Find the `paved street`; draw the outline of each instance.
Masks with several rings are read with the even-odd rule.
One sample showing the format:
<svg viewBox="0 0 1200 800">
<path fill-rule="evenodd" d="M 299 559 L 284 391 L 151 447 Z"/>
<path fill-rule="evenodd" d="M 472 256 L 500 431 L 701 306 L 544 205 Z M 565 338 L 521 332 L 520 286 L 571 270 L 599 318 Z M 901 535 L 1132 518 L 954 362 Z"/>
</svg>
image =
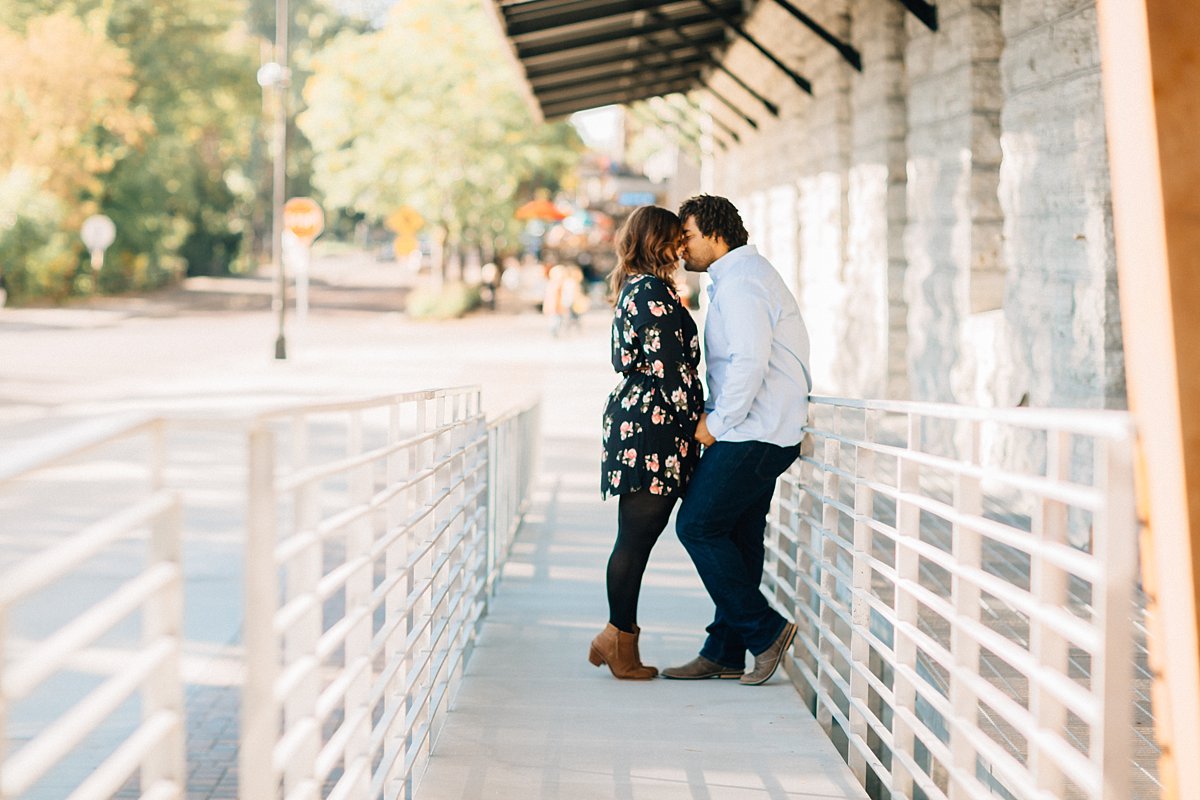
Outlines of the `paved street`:
<svg viewBox="0 0 1200 800">
<path fill-rule="evenodd" d="M 398 264 L 344 256 L 314 262 L 311 310 L 306 326 L 298 326 L 293 312 L 288 318 L 289 359 L 273 360 L 276 320 L 270 309 L 272 283 L 269 276 L 251 279 L 189 279 L 185 287 L 145 297 L 102 298 L 63 309 L 0 309 L 0 444 L 61 427 L 64 422 L 128 410 L 190 414 L 230 413 L 318 397 L 355 396 L 465 383 L 483 385 L 488 411 L 501 410 L 579 372 L 605 370 L 608 314 L 596 308 L 584 320 L 580 333 L 554 340 L 540 315 L 514 313 L 523 304 L 506 294 L 499 314 L 480 313 L 451 322 L 412 322 L 401 311 L 412 279 Z"/>
</svg>

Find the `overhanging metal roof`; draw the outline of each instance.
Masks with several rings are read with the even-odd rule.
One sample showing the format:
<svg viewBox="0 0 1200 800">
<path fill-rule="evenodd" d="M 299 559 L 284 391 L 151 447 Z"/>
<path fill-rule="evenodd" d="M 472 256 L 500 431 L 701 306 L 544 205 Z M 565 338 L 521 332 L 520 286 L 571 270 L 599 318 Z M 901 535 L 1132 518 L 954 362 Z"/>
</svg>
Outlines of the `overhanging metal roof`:
<svg viewBox="0 0 1200 800">
<path fill-rule="evenodd" d="M 546 117 L 557 117 L 612 103 L 626 103 L 699 87 L 703 70 L 718 64 L 729 41 L 729 22 L 742 23 L 751 3 L 737 0 L 495 0 L 501 24 L 528 81 L 532 95 Z"/>
<path fill-rule="evenodd" d="M 552 118 L 603 105 L 632 102 L 674 93 L 685 93 L 701 87 L 753 129 L 759 126 L 747 113 L 704 83 L 709 72 L 721 71 L 775 117 L 779 107 L 723 64 L 724 51 L 734 36 L 745 41 L 811 95 L 813 85 L 744 28 L 743 22 L 756 0 L 492 0 L 495 17 L 525 75 L 530 101 L 544 117 Z M 836 49 L 850 68 L 863 71 L 862 57 L 850 42 L 838 38 L 791 0 L 772 0 L 826 44 Z M 932 30 L 938 30 L 937 7 L 927 0 L 879 0 L 899 3 Z M 714 121 L 736 141 L 737 133 L 714 117 Z"/>
</svg>

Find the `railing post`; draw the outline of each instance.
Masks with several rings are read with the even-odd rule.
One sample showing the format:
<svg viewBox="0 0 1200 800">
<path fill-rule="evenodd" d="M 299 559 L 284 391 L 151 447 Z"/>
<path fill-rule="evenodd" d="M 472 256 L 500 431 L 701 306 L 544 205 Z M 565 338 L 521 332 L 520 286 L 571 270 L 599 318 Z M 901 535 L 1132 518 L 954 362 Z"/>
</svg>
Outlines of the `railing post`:
<svg viewBox="0 0 1200 800">
<path fill-rule="evenodd" d="M 489 596 L 495 591 L 496 566 L 498 558 L 497 553 L 499 542 L 499 526 L 498 505 L 500 498 L 498 490 L 498 478 L 499 438 L 502 434 L 504 422 L 488 431 L 486 456 L 487 460 L 486 474 L 487 478 L 487 589 Z"/>
<path fill-rule="evenodd" d="M 957 669 L 950 672 L 949 698 L 953 714 L 961 721 L 974 720 L 978 712 L 979 698 L 959 676 L 959 669 L 978 676 L 980 669 L 980 649 L 977 639 L 961 625 L 964 620 L 976 623 L 980 621 L 981 593 L 978 584 L 956 572 L 951 577 L 951 602 L 957 618 L 951 621 L 950 649 Z M 982 560 L 982 537 L 974 527 L 954 521 L 951 526 L 951 551 L 958 567 L 970 570 L 980 569 Z M 959 514 L 979 517 L 982 511 L 982 494 L 979 478 L 959 472 L 955 475 L 953 493 L 954 510 Z M 959 774 L 974 776 L 976 753 L 971 741 L 962 734 L 959 725 L 950 724 L 950 750 L 954 765 Z M 976 467 L 981 463 L 979 422 L 973 420 L 965 423 L 968 433 L 963 460 Z M 970 789 L 952 774 L 949 784 L 949 800 L 970 800 Z"/>
<path fill-rule="evenodd" d="M 366 762 L 351 792 L 360 797 L 367 793 L 370 758 L 369 748 L 371 725 L 371 715 L 368 706 L 373 675 L 370 653 L 373 620 L 371 613 L 362 613 L 362 617 L 348 631 L 344 646 L 344 669 L 358 672 L 347 688 L 344 701 L 345 725 L 356 719 L 345 749 L 344 763 L 347 773 L 355 763 Z M 369 560 L 347 579 L 345 586 L 345 612 L 347 616 L 366 611 L 372 596 L 374 560 Z M 347 538 L 345 557 L 347 562 L 370 555 L 374 541 L 374 514 L 367 514 L 353 524 Z M 370 462 L 355 470 L 351 476 L 349 504 L 353 506 L 366 506 L 372 500 L 374 469 Z M 351 415 L 348 447 L 349 455 L 360 455 L 364 450 L 363 411 L 356 411 Z"/>
<path fill-rule="evenodd" d="M 280 653 L 273 623 L 278 606 L 278 586 L 274 555 L 277 535 L 274 485 L 275 479 L 275 436 L 264 425 L 258 425 L 250 433 L 248 439 L 248 511 L 244 571 L 245 618 L 243 635 L 246 654 L 246 672 L 242 695 L 241 740 L 239 751 L 239 797 L 269 800 L 278 796 L 279 774 L 273 763 L 273 752 L 279 729 L 279 707 L 274 695 L 275 680 L 279 671 Z"/>
<path fill-rule="evenodd" d="M 816 687 L 818 699 L 816 709 L 816 718 L 827 735 L 831 735 L 834 722 L 832 714 L 827 705 L 821 702 L 821 694 L 829 695 L 831 688 L 837 687 L 827 673 L 837 654 L 833 642 L 835 638 L 830 631 L 835 615 L 834 610 L 830 607 L 837 595 L 837 576 L 835 567 L 839 545 L 837 541 L 839 510 L 830 500 L 836 501 L 839 493 L 839 478 L 836 471 L 840 464 L 840 443 L 834 439 L 826 439 L 824 461 L 826 468 L 823 472 L 820 565 L 821 606 L 819 614 L 820 626 L 819 650 L 821 657 L 818 664 Z M 834 432 L 840 434 L 842 418 L 840 409 L 834 409 Z"/>
<path fill-rule="evenodd" d="M 895 665 L 906 667 L 906 671 L 893 669 L 893 752 L 911 755 L 914 751 L 915 733 L 900 709 L 915 713 L 916 689 L 907 675 L 916 673 L 916 645 L 904 627 L 917 628 L 918 612 L 916 599 L 904 588 L 903 583 L 919 584 L 919 557 L 915 549 L 906 545 L 904 539 L 919 540 L 920 508 L 902 497 L 896 503 L 896 569 L 897 581 L 894 591 L 895 628 L 893 635 Z M 902 495 L 916 495 L 920 493 L 920 469 L 917 463 L 902 456 L 897 457 L 897 488 Z M 891 767 L 892 793 L 902 797 L 912 797 L 914 777 L 899 758 L 893 757 Z M 920 451 L 922 444 L 920 417 L 910 413 L 907 418 L 907 436 L 906 451 Z"/>
<path fill-rule="evenodd" d="M 1068 599 L 1068 577 L 1064 571 L 1045 558 L 1033 558 L 1030 564 L 1030 591 L 1040 607 L 1047 609 L 1064 608 Z M 1040 543 L 1068 544 L 1068 510 L 1061 502 L 1043 497 L 1035 503 L 1031 520 L 1031 535 Z M 1039 662 L 1050 665 L 1055 672 L 1066 676 L 1069 652 L 1066 640 L 1035 616 L 1030 622 L 1030 651 Z M 1035 680 L 1030 682 L 1029 709 L 1041 729 L 1061 731 L 1067 720 L 1066 709 L 1059 699 Z M 1056 483 L 1068 479 L 1070 456 L 1070 437 L 1061 431 L 1046 431 L 1046 477 Z M 1038 788 L 1059 795 L 1064 791 L 1062 772 L 1051 758 L 1044 757 L 1040 747 L 1031 742 L 1029 749 L 1029 770 Z"/>
<path fill-rule="evenodd" d="M 181 669 L 181 647 L 183 638 L 182 508 L 180 500 L 176 495 L 168 516 L 156 520 L 151 529 L 148 559 L 151 564 L 168 563 L 175 567 L 175 577 L 152 600 L 146 603 L 143 636 L 144 646 L 151 646 L 156 640 L 166 637 L 173 641 L 172 653 L 148 680 L 143 689 L 142 716 L 143 722 L 163 711 L 173 714 L 176 721 L 162 746 L 153 749 L 142 765 L 141 786 L 145 791 L 161 781 L 171 782 L 183 792 L 187 782 L 185 728 L 186 722 Z M 160 419 L 151 430 L 151 489 L 156 492 L 165 490 L 166 446 L 166 424 Z"/>
<path fill-rule="evenodd" d="M 850 646 L 853 662 L 850 673 L 851 694 L 849 711 L 850 735 L 859 737 L 861 741 L 868 741 L 869 726 L 858 704 L 867 705 L 870 691 L 865 675 L 870 663 L 870 644 L 865 633 L 870 627 L 870 606 L 867 599 L 871 592 L 871 550 L 873 533 L 869 521 L 873 519 L 874 493 L 868 482 L 875 476 L 875 451 L 856 446 L 854 467 L 855 485 L 852 568 L 853 589 L 851 603 L 851 615 L 852 625 Z M 850 745 L 847 751 L 848 764 L 859 782 L 866 783 L 866 761 L 857 748 Z M 863 410 L 864 441 L 872 443 L 875 439 L 876 418 L 868 411 Z"/>
<path fill-rule="evenodd" d="M 9 661 L 9 657 L 6 648 L 8 640 L 9 618 L 9 607 L 5 604 L 0 604 L 0 765 L 7 763 L 9 746 L 8 719 L 9 700 L 3 689 L 3 674 Z M 4 781 L 0 779 L 0 800 L 13 800 L 12 796 L 4 790 Z"/>
<path fill-rule="evenodd" d="M 147 790 L 164 780 L 183 790 L 186 786 L 185 712 L 181 673 L 181 645 L 183 637 L 182 516 L 181 501 L 176 497 L 167 516 L 156 519 L 151 527 L 147 557 L 150 566 L 165 562 L 175 567 L 175 576 L 144 608 L 143 645 L 149 647 L 165 636 L 173 641 L 172 653 L 147 680 L 142 692 L 142 720 L 147 721 L 163 710 L 173 715 L 175 722 L 164 743 L 152 750 L 143 763 L 140 778 L 142 789 Z M 164 491 L 167 456 L 165 423 L 160 419 L 150 428 L 150 489 L 154 492 Z"/>
<path fill-rule="evenodd" d="M 316 659 L 317 644 L 322 630 L 324 612 L 316 589 L 322 573 L 323 549 L 321 541 L 315 538 L 293 555 L 285 568 L 284 603 L 307 597 L 311 601 L 282 638 L 284 664 L 292 665 L 305 659 Z M 319 723 L 315 719 L 320 677 L 319 664 L 314 664 L 312 669 L 300 680 L 283 701 L 285 726 L 288 733 L 297 730 L 300 725 L 307 723 L 307 730 L 293 757 L 283 768 L 284 794 L 288 795 L 300 786 L 315 782 L 315 763 L 320 744 Z M 318 494 L 319 486 L 311 482 L 296 488 L 293 501 L 294 515 L 292 529 L 285 538 L 306 533 L 315 534 L 319 517 Z M 309 461 L 309 419 L 298 414 L 292 420 L 293 472 L 298 472 L 306 467 Z"/>
<path fill-rule="evenodd" d="M 1132 689 L 1132 612 L 1138 553 L 1138 531 L 1133 486 L 1132 439 L 1131 435 L 1127 440 L 1097 442 L 1096 485 L 1106 499 L 1102 512 L 1094 521 L 1094 549 L 1105 569 L 1102 588 L 1093 587 L 1099 629 L 1103 634 L 1103 655 L 1093 659 L 1091 690 L 1098 696 L 1101 718 L 1096 737 L 1090 744 L 1090 757 L 1103 777 L 1101 800 L 1122 800 L 1129 797 L 1131 769 Z"/>
</svg>

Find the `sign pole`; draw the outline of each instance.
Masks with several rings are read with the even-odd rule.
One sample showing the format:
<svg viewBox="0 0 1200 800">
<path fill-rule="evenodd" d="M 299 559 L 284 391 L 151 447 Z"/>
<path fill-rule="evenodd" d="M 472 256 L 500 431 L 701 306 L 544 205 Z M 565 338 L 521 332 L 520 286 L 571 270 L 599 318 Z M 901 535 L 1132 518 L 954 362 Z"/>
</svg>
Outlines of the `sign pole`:
<svg viewBox="0 0 1200 800">
<path fill-rule="evenodd" d="M 311 264 L 311 250 L 313 242 L 324 230 L 324 214 L 319 204 L 311 198 L 299 197 L 288 200 L 283 208 L 284 227 L 291 238 L 288 242 L 296 245 L 289 249 L 294 258 L 294 266 L 296 277 L 297 320 L 301 325 L 306 321 L 308 308 L 309 271 Z"/>
<path fill-rule="evenodd" d="M 287 103 L 288 82 L 285 78 L 288 60 L 288 0 L 276 0 L 276 16 L 275 57 L 282 70 L 280 79 L 275 86 L 277 98 L 275 129 L 276 146 L 273 175 L 273 231 L 272 252 L 277 278 L 277 297 L 278 327 L 274 357 L 278 360 L 285 360 L 287 356 L 285 332 L 286 302 L 286 275 L 283 261 L 282 244 L 283 226 L 283 208 L 286 195 L 286 167 Z"/>
<path fill-rule="evenodd" d="M 311 245 L 302 244 L 298 251 L 298 255 L 296 268 L 297 322 L 302 326 L 306 323 L 308 310 L 309 269 L 311 262 Z"/>
</svg>

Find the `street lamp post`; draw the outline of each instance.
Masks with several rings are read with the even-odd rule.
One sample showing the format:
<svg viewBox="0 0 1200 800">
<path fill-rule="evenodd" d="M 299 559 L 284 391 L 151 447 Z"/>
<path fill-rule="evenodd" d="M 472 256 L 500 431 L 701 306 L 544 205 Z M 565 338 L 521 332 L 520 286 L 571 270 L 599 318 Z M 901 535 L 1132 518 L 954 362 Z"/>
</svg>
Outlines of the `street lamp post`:
<svg viewBox="0 0 1200 800">
<path fill-rule="evenodd" d="M 290 71 L 288 67 L 288 0 L 276 0 L 275 61 L 265 64 L 259 69 L 257 77 L 259 85 L 266 89 L 273 89 L 276 97 L 276 108 L 274 127 L 272 226 L 272 261 L 276 272 L 277 282 L 275 305 L 278 316 L 278 330 L 275 345 L 275 359 L 286 359 L 285 317 L 286 311 L 286 277 L 282 255 L 283 209 L 286 193 L 286 146 L 288 109 L 287 94 L 290 83 Z"/>
</svg>

